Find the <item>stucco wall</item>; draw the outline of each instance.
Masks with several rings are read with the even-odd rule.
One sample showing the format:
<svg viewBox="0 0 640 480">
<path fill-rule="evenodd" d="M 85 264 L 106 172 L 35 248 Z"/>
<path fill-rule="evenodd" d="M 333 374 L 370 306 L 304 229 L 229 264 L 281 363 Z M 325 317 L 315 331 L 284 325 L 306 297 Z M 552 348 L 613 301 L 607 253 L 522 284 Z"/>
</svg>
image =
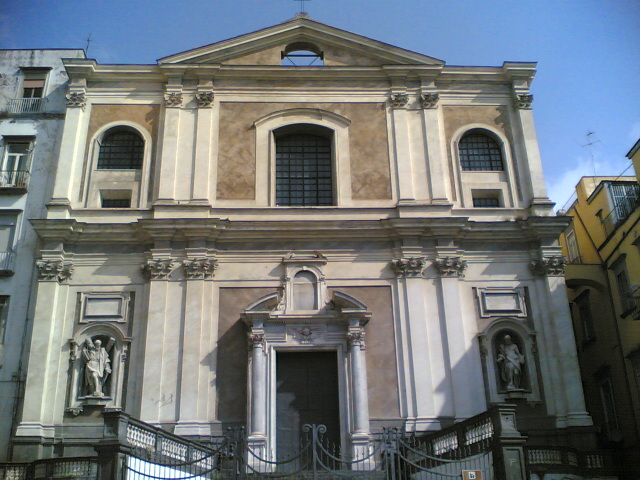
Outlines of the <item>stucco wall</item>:
<svg viewBox="0 0 640 480">
<path fill-rule="evenodd" d="M 341 287 L 334 289 L 352 296 L 363 303 L 372 314 L 372 318 L 365 328 L 368 391 L 369 399 L 369 411 L 371 420 L 400 418 L 399 407 L 396 357 L 396 353 L 393 328 L 393 318 L 390 287 Z"/>
<path fill-rule="evenodd" d="M 87 141 L 87 149 L 89 148 L 90 140 L 101 127 L 110 123 L 120 121 L 128 121 L 136 123 L 146 128 L 154 141 L 154 151 L 158 136 L 160 105 L 123 105 L 119 104 L 101 105 L 100 104 L 91 106 L 91 112 L 88 131 Z"/>
<path fill-rule="evenodd" d="M 219 334 L 217 352 L 217 419 L 223 422 L 239 422 L 244 423 L 246 419 L 247 393 L 247 379 L 248 357 L 247 346 L 246 327 L 240 318 L 241 312 L 250 304 L 259 298 L 273 292 L 271 288 L 221 288 L 219 302 Z"/>
<path fill-rule="evenodd" d="M 222 103 L 220 110 L 220 123 L 217 198 L 223 200 L 250 200 L 255 198 L 256 183 L 256 141 L 253 123 L 268 114 L 283 110 L 297 108 L 316 108 L 333 112 L 348 118 L 352 122 L 349 128 L 350 142 L 350 155 L 352 198 L 358 200 L 391 199 L 390 171 L 389 165 L 385 109 L 382 104 L 368 103 L 351 104 L 331 103 Z"/>
</svg>

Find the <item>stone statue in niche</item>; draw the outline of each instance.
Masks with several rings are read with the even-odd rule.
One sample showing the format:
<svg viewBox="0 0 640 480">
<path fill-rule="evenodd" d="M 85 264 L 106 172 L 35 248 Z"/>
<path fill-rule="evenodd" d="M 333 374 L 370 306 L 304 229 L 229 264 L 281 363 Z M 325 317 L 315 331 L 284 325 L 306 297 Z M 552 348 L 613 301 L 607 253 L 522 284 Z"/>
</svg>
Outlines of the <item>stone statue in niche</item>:
<svg viewBox="0 0 640 480">
<path fill-rule="evenodd" d="M 499 353 L 496 361 L 499 367 L 503 383 L 507 391 L 512 391 L 521 390 L 522 378 L 522 367 L 525 362 L 525 357 L 519 350 L 517 344 L 513 342 L 512 337 L 508 334 L 504 336 L 503 341 L 499 346 Z"/>
<path fill-rule="evenodd" d="M 114 338 L 110 338 L 106 348 L 102 346 L 102 342 L 99 338 L 94 341 L 88 337 L 82 350 L 82 355 L 84 362 L 84 374 L 87 396 L 103 398 L 105 395 L 104 391 L 107 379 L 111 371 L 111 362 L 109 353 L 115 342 Z"/>
</svg>

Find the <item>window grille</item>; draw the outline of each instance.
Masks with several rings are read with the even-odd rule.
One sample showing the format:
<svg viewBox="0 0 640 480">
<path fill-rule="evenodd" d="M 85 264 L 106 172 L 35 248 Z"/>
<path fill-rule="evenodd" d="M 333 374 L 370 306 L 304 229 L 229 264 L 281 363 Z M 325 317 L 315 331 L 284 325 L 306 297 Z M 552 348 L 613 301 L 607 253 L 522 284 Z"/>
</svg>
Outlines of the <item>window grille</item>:
<svg viewBox="0 0 640 480">
<path fill-rule="evenodd" d="M 116 198 L 112 199 L 104 198 L 102 200 L 102 208 L 131 208 L 131 198 Z"/>
<path fill-rule="evenodd" d="M 482 197 L 478 198 L 473 198 L 473 206 L 476 208 L 499 208 L 500 206 L 499 198 L 495 197 Z"/>
<path fill-rule="evenodd" d="M 485 134 L 476 131 L 472 131 L 462 137 L 459 143 L 459 152 L 462 171 L 503 171 L 504 169 L 501 147 L 497 142 Z"/>
<path fill-rule="evenodd" d="M 331 139 L 322 136 L 306 134 L 292 134 L 276 138 L 276 206 L 326 206 L 333 205 L 333 193 Z"/>
<path fill-rule="evenodd" d="M 97 169 L 138 169 L 142 168 L 144 149 L 144 140 L 137 134 L 128 130 L 118 130 L 105 135 L 100 145 Z"/>
</svg>

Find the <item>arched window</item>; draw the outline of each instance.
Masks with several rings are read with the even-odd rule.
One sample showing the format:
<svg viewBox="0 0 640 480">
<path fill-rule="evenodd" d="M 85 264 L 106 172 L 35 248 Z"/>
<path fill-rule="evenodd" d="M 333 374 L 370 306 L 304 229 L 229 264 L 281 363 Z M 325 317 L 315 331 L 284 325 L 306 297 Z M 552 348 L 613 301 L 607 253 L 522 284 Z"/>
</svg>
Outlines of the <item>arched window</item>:
<svg viewBox="0 0 640 480">
<path fill-rule="evenodd" d="M 132 129 L 126 128 L 117 128 L 109 131 L 105 134 L 99 146 L 99 151 L 97 169 L 102 170 L 125 169 L 129 170 L 142 168 L 144 152 L 144 141 L 142 137 Z"/>
<path fill-rule="evenodd" d="M 323 66 L 324 62 L 323 52 L 315 45 L 307 42 L 294 42 L 285 48 L 281 55 L 282 59 L 281 66 Z"/>
<path fill-rule="evenodd" d="M 334 204 L 333 190 L 332 147 L 331 130 L 313 125 L 299 125 L 280 129 L 275 133 L 276 151 L 276 206 L 329 206 Z"/>
<path fill-rule="evenodd" d="M 504 171 L 504 164 L 501 146 L 491 137 L 483 131 L 478 129 L 474 129 L 466 133 L 461 139 L 459 143 L 459 152 L 461 167 L 463 171 Z"/>
</svg>

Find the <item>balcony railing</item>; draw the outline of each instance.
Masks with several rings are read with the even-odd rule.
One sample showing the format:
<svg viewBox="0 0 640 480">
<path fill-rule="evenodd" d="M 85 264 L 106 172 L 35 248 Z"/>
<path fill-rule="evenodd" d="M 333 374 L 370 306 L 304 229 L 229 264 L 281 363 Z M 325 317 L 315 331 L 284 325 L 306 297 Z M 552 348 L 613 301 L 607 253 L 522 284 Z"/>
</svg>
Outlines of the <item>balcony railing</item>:
<svg viewBox="0 0 640 480">
<path fill-rule="evenodd" d="M 46 98 L 20 98 L 18 99 L 13 99 L 9 100 L 8 111 L 11 114 L 18 114 L 41 113 L 44 111 L 44 107 L 47 100 Z"/>
<path fill-rule="evenodd" d="M 636 185 L 627 185 L 625 191 L 626 195 L 617 198 L 616 203 L 613 208 L 602 221 L 607 236 L 613 233 L 636 209 L 640 207 L 640 185 L 634 184 Z"/>
<path fill-rule="evenodd" d="M 0 194 L 26 193 L 30 177 L 30 173 L 25 170 L 0 170 Z"/>
<path fill-rule="evenodd" d="M 14 270 L 15 252 L 11 251 L 6 252 L 0 252 L 0 277 L 8 277 L 14 275 Z"/>
</svg>

